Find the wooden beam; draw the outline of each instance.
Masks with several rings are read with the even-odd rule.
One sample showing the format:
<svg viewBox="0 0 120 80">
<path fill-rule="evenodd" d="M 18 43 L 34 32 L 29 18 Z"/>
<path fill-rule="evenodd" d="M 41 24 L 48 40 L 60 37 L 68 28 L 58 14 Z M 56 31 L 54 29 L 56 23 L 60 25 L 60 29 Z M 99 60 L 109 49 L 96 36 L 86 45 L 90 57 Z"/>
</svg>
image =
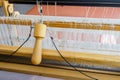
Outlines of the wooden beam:
<svg viewBox="0 0 120 80">
<path fill-rule="evenodd" d="M 18 72 L 23 73 L 32 74 L 46 76 L 52 77 L 65 79 L 68 80 L 91 80 L 90 78 L 86 77 L 78 72 L 75 71 L 70 69 L 65 69 L 55 68 L 39 66 L 27 65 L 23 64 L 9 63 L 4 62 L 0 62 L 0 69 L 3 70 Z M 117 74 L 103 74 L 106 72 L 102 73 L 90 72 L 84 71 L 84 73 L 86 73 L 88 75 L 98 79 L 99 80 L 118 80 L 120 79 L 120 75 L 119 72 L 117 76 Z"/>
<path fill-rule="evenodd" d="M 22 25 L 31 26 L 32 25 L 32 21 L 31 20 L 23 19 L 16 19 L 12 18 L 14 19 L 10 18 L 12 19 L 7 18 L 3 19 L 2 17 L 0 20 L 0 24 L 7 24 L 18 25 Z"/>
<path fill-rule="evenodd" d="M 0 6 L 4 5 L 3 4 L 3 0 L 0 0 Z"/>
<path fill-rule="evenodd" d="M 4 12 L 6 16 L 9 16 L 8 10 L 9 2 L 7 1 L 3 1 L 3 6 Z"/>
<path fill-rule="evenodd" d="M 93 53 L 77 52 L 71 52 L 65 51 L 61 51 L 61 54 L 69 61 L 75 63 L 85 63 L 89 65 L 90 64 L 94 64 L 99 66 L 100 65 L 104 65 L 114 67 L 120 67 L 120 56 L 110 55 L 97 54 Z M 54 60 L 60 61 L 64 61 L 60 56 L 56 50 L 51 50 L 43 49 L 42 51 L 42 55 L 43 59 Z M 22 48 L 14 55 L 19 56 L 31 56 L 33 51 L 33 49 L 31 48 Z M 9 54 L 16 50 L 18 47 L 6 46 L 0 46 L 0 54 Z"/>
<path fill-rule="evenodd" d="M 104 24 L 90 23 L 91 24 L 85 23 L 80 23 L 70 22 L 66 22 L 52 21 L 44 21 L 43 23 L 48 26 L 51 27 L 62 28 L 66 28 L 81 29 L 85 29 L 100 30 L 109 30 L 120 31 L 120 25 L 116 24 L 113 25 L 109 24 Z M 8 18 L 7 20 L 7 18 L 3 19 L 1 17 L 0 22 L 0 24 L 6 24 L 21 25 L 26 25 L 30 26 L 34 24 L 33 23 L 31 20 L 23 19 L 16 18 L 15 20 L 15 18 L 11 19 Z M 5 11 L 7 10 L 5 9 L 4 9 Z M 7 15 L 7 12 L 6 13 Z"/>
<path fill-rule="evenodd" d="M 59 22 L 55 21 L 57 22 L 51 21 L 44 21 L 44 25 L 45 24 L 48 26 L 53 27 L 64 28 L 68 28 L 81 29 L 87 29 L 100 30 L 109 30 L 120 31 L 120 25 L 114 24 L 112 27 L 111 24 L 104 24 L 90 23 L 91 24 L 86 23 L 82 23 L 68 22 L 61 22 L 57 21 Z"/>
</svg>

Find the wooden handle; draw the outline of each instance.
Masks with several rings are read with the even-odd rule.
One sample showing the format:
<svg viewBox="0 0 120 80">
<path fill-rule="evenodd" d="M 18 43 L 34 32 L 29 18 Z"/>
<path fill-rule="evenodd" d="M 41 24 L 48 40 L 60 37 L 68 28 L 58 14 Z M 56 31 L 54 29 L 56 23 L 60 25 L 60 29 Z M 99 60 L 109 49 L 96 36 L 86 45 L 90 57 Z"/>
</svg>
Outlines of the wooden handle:
<svg viewBox="0 0 120 80">
<path fill-rule="evenodd" d="M 42 38 L 36 38 L 35 46 L 34 46 L 32 58 L 32 62 L 35 66 L 36 65 L 40 64 L 42 57 L 42 48 L 41 50 L 42 46 Z"/>
<path fill-rule="evenodd" d="M 38 24 L 40 23 L 36 24 L 35 23 L 34 34 L 35 39 L 36 37 L 35 45 L 33 51 L 32 59 L 31 60 L 34 65 L 36 65 L 40 64 L 40 63 L 42 59 L 42 40 L 45 36 L 46 30 L 46 25 L 42 24 Z"/>
</svg>

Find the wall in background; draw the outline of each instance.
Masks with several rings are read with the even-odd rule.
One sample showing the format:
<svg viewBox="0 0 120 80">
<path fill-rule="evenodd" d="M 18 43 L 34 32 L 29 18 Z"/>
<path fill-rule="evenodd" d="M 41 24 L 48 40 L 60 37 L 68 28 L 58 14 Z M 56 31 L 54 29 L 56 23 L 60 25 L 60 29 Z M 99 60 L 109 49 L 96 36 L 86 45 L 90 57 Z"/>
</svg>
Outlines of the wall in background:
<svg viewBox="0 0 120 80">
<path fill-rule="evenodd" d="M 19 11 L 21 13 L 19 14 L 24 14 L 33 7 L 33 5 L 29 5 L 19 4 L 14 4 L 14 9 L 15 11 Z M 0 16 L 4 16 L 4 14 L 3 7 L 0 7 Z"/>
<path fill-rule="evenodd" d="M 110 7 L 92 7 L 78 6 L 61 6 L 49 5 L 45 6 L 47 5 L 43 5 L 43 15 L 56 16 L 64 16 L 79 17 L 84 17 L 99 18 L 116 18 L 116 19 L 120 18 L 120 8 Z M 37 6 L 33 6 L 26 14 L 39 15 L 38 9 Z"/>
</svg>

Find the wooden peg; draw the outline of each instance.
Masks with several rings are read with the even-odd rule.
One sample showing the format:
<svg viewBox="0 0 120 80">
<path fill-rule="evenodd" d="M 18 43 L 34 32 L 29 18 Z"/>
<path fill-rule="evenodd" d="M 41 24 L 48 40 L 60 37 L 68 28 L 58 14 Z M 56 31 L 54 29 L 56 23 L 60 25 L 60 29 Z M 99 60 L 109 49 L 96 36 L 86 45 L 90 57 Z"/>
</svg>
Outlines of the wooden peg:
<svg viewBox="0 0 120 80">
<path fill-rule="evenodd" d="M 42 59 L 42 40 L 45 36 L 46 32 L 46 25 L 37 23 L 38 24 L 35 24 L 34 32 L 34 36 L 36 39 L 34 47 L 32 56 L 32 60 L 31 60 L 34 65 L 36 65 L 40 64 L 40 63 Z"/>
</svg>

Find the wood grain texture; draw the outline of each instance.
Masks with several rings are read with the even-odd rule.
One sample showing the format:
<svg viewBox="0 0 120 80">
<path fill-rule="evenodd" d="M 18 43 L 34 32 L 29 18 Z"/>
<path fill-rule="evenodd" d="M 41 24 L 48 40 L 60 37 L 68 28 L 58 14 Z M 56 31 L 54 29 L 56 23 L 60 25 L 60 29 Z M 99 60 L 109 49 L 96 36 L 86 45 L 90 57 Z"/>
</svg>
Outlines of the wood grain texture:
<svg viewBox="0 0 120 80">
<path fill-rule="evenodd" d="M 91 53 L 79 52 L 75 52 L 61 51 L 61 54 L 69 61 L 75 63 L 87 63 L 88 65 L 91 64 L 100 65 L 104 65 L 113 67 L 117 67 L 120 68 L 120 56 L 110 55 L 97 54 Z M 43 59 L 54 60 L 60 61 L 64 61 L 60 56 L 56 50 L 52 50 L 42 49 L 42 55 Z M 16 50 L 18 47 L 13 46 L 15 47 L 2 45 L 0 47 L 0 54 L 9 54 Z M 33 50 L 32 48 L 22 48 L 14 55 L 19 56 L 29 56 L 29 58 L 32 54 Z"/>
<path fill-rule="evenodd" d="M 88 78 L 78 72 L 72 70 L 66 69 L 68 70 L 63 69 L 55 68 L 46 67 L 38 66 L 27 65 L 21 64 L 10 63 L 0 62 L 0 69 L 4 70 L 17 72 L 31 74 L 46 76 L 54 77 L 57 78 L 55 77 L 60 78 L 62 78 L 66 80 L 92 80 Z M 105 74 L 101 73 L 87 72 L 86 71 L 83 73 L 87 73 L 86 74 L 96 78 L 100 80 L 118 80 L 120 79 L 119 72 L 117 77 L 117 75 L 115 75 Z"/>
</svg>

